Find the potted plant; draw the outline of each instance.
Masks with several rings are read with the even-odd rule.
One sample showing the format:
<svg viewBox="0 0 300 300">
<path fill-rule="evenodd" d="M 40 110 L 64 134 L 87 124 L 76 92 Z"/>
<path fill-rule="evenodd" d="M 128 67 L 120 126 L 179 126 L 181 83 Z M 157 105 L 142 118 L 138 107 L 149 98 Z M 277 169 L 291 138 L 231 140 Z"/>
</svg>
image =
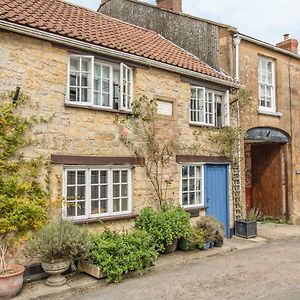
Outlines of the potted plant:
<svg viewBox="0 0 300 300">
<path fill-rule="evenodd" d="M 65 221 L 61 221 L 60 223 L 47 225 L 34 235 L 28 243 L 26 251 L 27 256 L 41 259 L 43 270 L 51 275 L 46 281 L 47 286 L 63 286 L 66 282 L 66 278 L 60 274 L 67 270 L 74 261 L 86 259 L 89 255 L 91 244 L 89 233 L 85 230 L 79 228 L 71 222 Z"/>
<path fill-rule="evenodd" d="M 151 237 L 156 250 L 163 253 L 171 253 L 175 251 L 177 247 L 177 243 L 178 239 L 182 238 L 186 238 L 190 235 L 191 231 L 190 218 L 188 213 L 180 207 L 166 206 L 164 205 L 157 213 L 151 208 L 147 208 L 143 209 L 135 224 L 135 228 L 140 230 L 144 230 L 149 233 Z"/>
<path fill-rule="evenodd" d="M 246 218 L 242 220 L 236 220 L 235 223 L 235 234 L 236 236 L 248 239 L 251 238 L 255 238 L 257 235 L 257 221 L 261 216 L 261 212 L 257 209 L 254 208 L 248 213 Z"/>
<path fill-rule="evenodd" d="M 206 216 L 199 219 L 195 226 L 199 229 L 201 229 L 206 233 L 205 240 L 205 244 L 203 245 L 203 249 L 206 250 L 210 247 L 211 248 L 213 247 L 216 240 L 216 236 L 220 231 L 220 235 L 222 230 L 221 229 L 222 227 L 218 221 L 213 217 L 209 216 Z"/>
</svg>

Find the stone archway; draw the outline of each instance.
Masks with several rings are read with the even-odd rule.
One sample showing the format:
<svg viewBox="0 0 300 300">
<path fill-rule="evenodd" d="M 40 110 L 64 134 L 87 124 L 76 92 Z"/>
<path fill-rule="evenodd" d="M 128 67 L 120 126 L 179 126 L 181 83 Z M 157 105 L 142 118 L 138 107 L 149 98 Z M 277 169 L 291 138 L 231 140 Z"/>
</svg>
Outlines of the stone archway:
<svg viewBox="0 0 300 300">
<path fill-rule="evenodd" d="M 248 211 L 253 208 L 259 209 L 265 216 L 273 218 L 281 218 L 286 217 L 288 213 L 287 200 L 287 180 L 286 145 L 290 142 L 290 138 L 289 134 L 280 129 L 269 127 L 258 127 L 248 130 L 245 136 L 245 166 L 246 188 L 246 202 Z"/>
</svg>

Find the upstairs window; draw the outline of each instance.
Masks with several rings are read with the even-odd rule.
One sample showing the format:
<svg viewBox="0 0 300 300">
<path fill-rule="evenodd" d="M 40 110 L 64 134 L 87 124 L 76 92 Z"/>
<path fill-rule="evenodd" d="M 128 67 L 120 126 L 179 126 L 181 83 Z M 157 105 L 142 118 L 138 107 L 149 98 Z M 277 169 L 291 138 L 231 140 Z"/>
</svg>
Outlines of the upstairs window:
<svg viewBox="0 0 300 300">
<path fill-rule="evenodd" d="M 259 57 L 258 62 L 258 72 L 259 94 L 259 109 L 262 110 L 271 112 L 275 112 L 275 67 L 274 60 L 263 57 Z"/>
<path fill-rule="evenodd" d="M 191 87 L 190 113 L 190 124 L 200 125 L 213 126 L 220 127 L 229 126 L 229 92 L 224 93 L 206 89 L 202 87 Z"/>
<path fill-rule="evenodd" d="M 69 55 L 69 73 L 67 98 L 67 102 L 71 103 L 75 103 L 79 105 L 87 105 L 102 108 L 120 110 L 130 111 L 133 99 L 133 69 L 122 63 L 120 65 L 107 63 L 96 59 L 92 56 Z"/>
</svg>

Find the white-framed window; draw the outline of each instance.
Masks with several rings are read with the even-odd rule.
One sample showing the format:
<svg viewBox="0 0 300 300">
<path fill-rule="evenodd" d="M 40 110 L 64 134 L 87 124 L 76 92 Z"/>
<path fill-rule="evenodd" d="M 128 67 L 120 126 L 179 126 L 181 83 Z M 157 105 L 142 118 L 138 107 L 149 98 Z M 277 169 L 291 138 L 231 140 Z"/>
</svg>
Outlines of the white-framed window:
<svg viewBox="0 0 300 300">
<path fill-rule="evenodd" d="M 130 111 L 131 109 L 133 98 L 133 69 L 124 64 L 112 64 L 96 59 L 93 56 L 69 55 L 68 72 L 68 86 L 66 98 L 66 102 L 81 105 L 85 105 L 108 109 L 112 109 Z"/>
<path fill-rule="evenodd" d="M 181 166 L 181 204 L 183 207 L 187 207 L 204 206 L 204 165 L 200 164 L 185 164 Z"/>
<path fill-rule="evenodd" d="M 259 94 L 259 109 L 270 112 L 276 112 L 275 89 L 275 60 L 260 56 L 258 59 L 258 72 Z"/>
<path fill-rule="evenodd" d="M 211 90 L 201 87 L 191 86 L 190 112 L 190 124 L 200 125 L 213 126 L 220 127 L 229 126 L 229 90 L 225 93 L 220 92 Z"/>
<path fill-rule="evenodd" d="M 131 213 L 131 169 L 119 167 L 120 168 L 100 167 L 96 166 L 94 167 L 66 167 L 64 170 L 64 181 L 63 186 L 64 198 L 63 215 L 65 219 L 78 220 L 100 217 L 127 214 Z"/>
</svg>

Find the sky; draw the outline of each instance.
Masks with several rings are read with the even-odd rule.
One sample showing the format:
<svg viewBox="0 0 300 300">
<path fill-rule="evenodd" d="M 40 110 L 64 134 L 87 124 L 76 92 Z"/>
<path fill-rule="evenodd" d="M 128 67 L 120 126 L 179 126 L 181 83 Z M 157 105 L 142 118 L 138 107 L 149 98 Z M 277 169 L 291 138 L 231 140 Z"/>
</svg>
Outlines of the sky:
<svg viewBox="0 0 300 300">
<path fill-rule="evenodd" d="M 237 28 L 240 32 L 270 43 L 275 44 L 283 40 L 283 34 L 289 33 L 291 37 L 296 38 L 300 41 L 300 22 L 299 18 L 300 4 L 300 0 L 252 0 L 248 1 L 242 0 L 183 0 L 183 12 L 189 14 L 200 17 L 227 24 Z M 70 2 L 96 10 L 101 0 L 67 0 Z M 145 0 L 145 2 L 154 4 L 156 0 Z"/>
</svg>

